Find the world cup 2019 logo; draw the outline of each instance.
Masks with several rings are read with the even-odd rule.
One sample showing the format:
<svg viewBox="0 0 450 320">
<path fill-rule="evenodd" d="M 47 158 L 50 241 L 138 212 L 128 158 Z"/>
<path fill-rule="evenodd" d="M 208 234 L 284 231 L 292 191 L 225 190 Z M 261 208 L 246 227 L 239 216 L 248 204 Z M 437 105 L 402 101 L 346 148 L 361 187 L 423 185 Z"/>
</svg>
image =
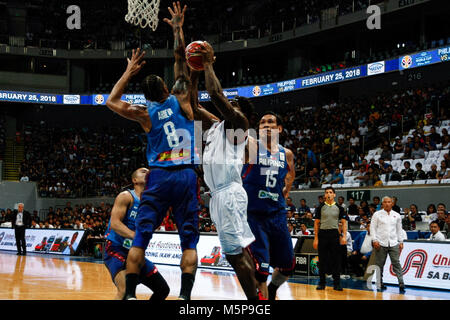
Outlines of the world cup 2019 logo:
<svg viewBox="0 0 450 320">
<path fill-rule="evenodd" d="M 423 272 L 424 272 L 428 257 L 426 252 L 424 250 L 419 249 L 412 251 L 411 251 L 406 258 L 404 266 L 402 268 L 402 272 L 404 276 L 412 268 L 416 269 L 414 277 L 417 278 L 422 278 Z M 396 276 L 393 270 L 393 266 L 391 265 L 389 269 L 390 272 L 392 276 Z"/>
<path fill-rule="evenodd" d="M 407 69 L 411 67 L 412 63 L 412 57 L 408 55 L 409 56 L 404 56 L 401 61 L 402 67 L 405 69 Z"/>
</svg>

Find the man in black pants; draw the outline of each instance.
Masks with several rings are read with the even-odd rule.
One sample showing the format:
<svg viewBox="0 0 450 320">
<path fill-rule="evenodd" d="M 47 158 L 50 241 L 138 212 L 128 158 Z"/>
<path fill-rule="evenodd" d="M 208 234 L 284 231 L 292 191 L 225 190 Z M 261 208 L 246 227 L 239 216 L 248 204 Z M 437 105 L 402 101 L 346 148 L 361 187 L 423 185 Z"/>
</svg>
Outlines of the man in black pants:
<svg viewBox="0 0 450 320">
<path fill-rule="evenodd" d="M 340 282 L 341 254 L 340 245 L 346 245 L 347 223 L 346 217 L 344 209 L 335 202 L 336 194 L 334 188 L 329 187 L 325 189 L 325 202 L 320 205 L 315 211 L 316 218 L 314 224 L 315 237 L 313 244 L 314 249 L 318 249 L 319 259 L 319 270 L 320 282 L 316 289 L 321 290 L 325 289 L 326 281 L 326 274 L 332 274 L 334 282 L 334 290 L 343 291 Z M 339 233 L 339 222 L 342 222 L 342 233 Z"/>
<path fill-rule="evenodd" d="M 17 212 L 14 213 L 12 221 L 12 226 L 15 230 L 15 234 L 17 249 L 17 255 L 26 255 L 26 251 L 25 232 L 26 228 L 29 228 L 31 224 L 31 216 L 28 211 L 24 211 L 24 204 L 19 202 Z"/>
</svg>

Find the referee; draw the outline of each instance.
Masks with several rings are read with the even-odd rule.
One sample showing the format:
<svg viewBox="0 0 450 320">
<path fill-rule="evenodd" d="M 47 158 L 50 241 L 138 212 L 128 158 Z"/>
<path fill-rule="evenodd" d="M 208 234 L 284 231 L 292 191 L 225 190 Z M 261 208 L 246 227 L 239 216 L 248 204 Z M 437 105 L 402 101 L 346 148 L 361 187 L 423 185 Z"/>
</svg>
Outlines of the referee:
<svg viewBox="0 0 450 320">
<path fill-rule="evenodd" d="M 336 193 L 334 187 L 327 187 L 325 190 L 325 200 L 315 211 L 316 218 L 314 224 L 315 237 L 313 245 L 314 249 L 318 249 L 319 261 L 319 273 L 320 281 L 317 290 L 324 290 L 326 283 L 326 274 L 332 274 L 334 282 L 334 290 L 342 291 L 340 280 L 341 254 L 340 245 L 346 245 L 347 223 L 344 209 L 335 202 Z M 340 221 L 342 224 L 342 234 L 338 230 Z"/>
</svg>

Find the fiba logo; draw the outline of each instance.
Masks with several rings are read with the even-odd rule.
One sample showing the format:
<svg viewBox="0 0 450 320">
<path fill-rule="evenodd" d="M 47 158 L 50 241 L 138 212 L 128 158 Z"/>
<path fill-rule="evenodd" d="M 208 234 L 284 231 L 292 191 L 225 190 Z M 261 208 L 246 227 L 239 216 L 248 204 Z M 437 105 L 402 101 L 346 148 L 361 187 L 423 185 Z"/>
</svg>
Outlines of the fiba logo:
<svg viewBox="0 0 450 320">
<path fill-rule="evenodd" d="M 404 69 L 407 69 L 411 67 L 412 63 L 412 57 L 410 56 L 404 56 L 402 59 L 401 64 Z"/>
<path fill-rule="evenodd" d="M 402 269 L 402 273 L 404 274 L 408 273 L 411 268 L 415 268 L 416 270 L 414 277 L 417 278 L 422 278 L 423 272 L 424 272 L 427 261 L 428 256 L 427 254 L 424 250 L 418 249 L 410 252 L 406 258 L 405 263 L 405 264 Z M 395 276 L 395 273 L 393 271 L 393 266 L 391 265 L 389 269 L 391 275 Z"/>
<path fill-rule="evenodd" d="M 255 96 L 259 96 L 261 93 L 261 88 L 259 86 L 255 86 L 252 91 L 253 95 Z"/>
<path fill-rule="evenodd" d="M 98 104 L 102 104 L 104 103 L 104 99 L 103 95 L 96 95 L 95 98 L 95 102 Z"/>
</svg>

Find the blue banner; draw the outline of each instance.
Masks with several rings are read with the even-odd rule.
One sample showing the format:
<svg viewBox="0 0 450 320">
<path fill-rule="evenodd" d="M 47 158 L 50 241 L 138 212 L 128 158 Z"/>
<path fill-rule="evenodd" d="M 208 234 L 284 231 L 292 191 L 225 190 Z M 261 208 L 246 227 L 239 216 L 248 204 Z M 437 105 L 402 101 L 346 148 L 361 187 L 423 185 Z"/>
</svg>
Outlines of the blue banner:
<svg viewBox="0 0 450 320">
<path fill-rule="evenodd" d="M 313 75 L 301 78 L 266 84 L 224 89 L 223 93 L 227 98 L 231 99 L 239 95 L 248 98 L 260 97 L 302 89 L 305 89 L 350 80 L 396 71 L 420 67 L 441 62 L 450 61 L 449 57 L 450 53 L 450 46 L 435 49 L 412 54 L 389 60 L 376 62 L 365 65 Z M 0 91 L 0 101 L 33 103 L 50 104 L 79 105 L 105 105 L 109 94 L 78 95 L 68 94 L 53 94 L 22 92 Z M 146 100 L 143 94 L 123 94 L 122 100 L 135 104 L 145 104 Z M 199 91 L 199 101 L 202 102 L 211 100 L 207 91 Z"/>
</svg>

